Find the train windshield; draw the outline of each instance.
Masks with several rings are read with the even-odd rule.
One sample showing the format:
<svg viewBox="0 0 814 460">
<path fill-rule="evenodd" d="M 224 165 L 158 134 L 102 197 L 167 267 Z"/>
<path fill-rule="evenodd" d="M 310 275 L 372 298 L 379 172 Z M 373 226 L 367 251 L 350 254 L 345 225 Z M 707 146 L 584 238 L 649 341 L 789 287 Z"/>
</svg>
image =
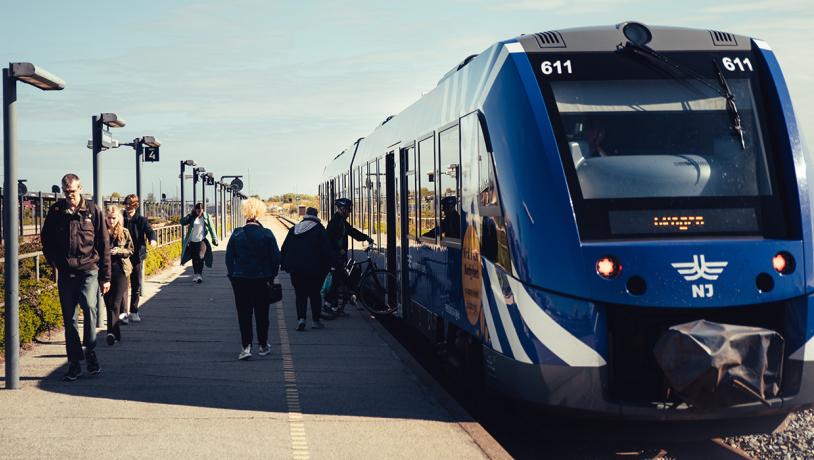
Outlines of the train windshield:
<svg viewBox="0 0 814 460">
<path fill-rule="evenodd" d="M 731 112 L 716 80 L 668 79 L 563 81 L 551 81 L 551 88 L 567 142 L 567 147 L 584 199 L 691 197 L 753 197 L 772 194 L 764 143 L 750 79 L 746 78 L 729 78 L 727 82 L 735 99 L 741 122 L 744 144 L 734 127 Z"/>
<path fill-rule="evenodd" d="M 658 61 L 622 51 L 612 52 L 560 53 L 542 52 L 529 54 L 555 133 L 582 240 L 591 240 L 693 236 L 753 236 L 769 238 L 788 238 L 792 228 L 785 200 L 785 181 L 777 165 L 781 154 L 775 133 L 782 133 L 775 118 L 767 115 L 778 111 L 772 92 L 771 75 L 760 56 L 750 51 L 679 51 L 663 53 Z"/>
</svg>

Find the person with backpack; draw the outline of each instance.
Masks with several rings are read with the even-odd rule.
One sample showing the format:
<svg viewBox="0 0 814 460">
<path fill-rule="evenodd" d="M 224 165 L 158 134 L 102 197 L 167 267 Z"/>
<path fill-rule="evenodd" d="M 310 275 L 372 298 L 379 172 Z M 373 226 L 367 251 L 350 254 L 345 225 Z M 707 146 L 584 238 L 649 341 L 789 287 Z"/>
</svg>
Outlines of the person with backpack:
<svg viewBox="0 0 814 460">
<path fill-rule="evenodd" d="M 65 345 L 69 366 L 63 380 L 74 381 L 82 374 L 81 361 L 85 360 L 89 374 L 97 374 L 102 370 L 95 353 L 96 339 L 96 324 L 99 290 L 105 295 L 111 288 L 111 260 L 109 236 L 105 218 L 95 204 L 83 198 L 81 182 L 76 174 L 69 173 L 62 177 L 61 184 L 65 198 L 57 200 L 49 209 L 41 231 L 41 240 L 44 254 L 48 263 L 58 271 L 58 290 L 65 330 Z M 83 340 L 79 337 L 77 304 L 81 307 L 83 314 Z"/>
<path fill-rule="evenodd" d="M 291 284 L 294 288 L 298 322 L 297 331 L 304 331 L 306 326 L 307 306 L 310 299 L 312 319 L 312 329 L 323 329 L 320 313 L 322 302 L 320 290 L 324 280 L 331 267 L 332 253 L 326 230 L 320 222 L 317 209 L 310 207 L 306 209 L 304 219 L 292 227 L 288 233 L 282 247 L 281 269 L 290 273 Z"/>
</svg>

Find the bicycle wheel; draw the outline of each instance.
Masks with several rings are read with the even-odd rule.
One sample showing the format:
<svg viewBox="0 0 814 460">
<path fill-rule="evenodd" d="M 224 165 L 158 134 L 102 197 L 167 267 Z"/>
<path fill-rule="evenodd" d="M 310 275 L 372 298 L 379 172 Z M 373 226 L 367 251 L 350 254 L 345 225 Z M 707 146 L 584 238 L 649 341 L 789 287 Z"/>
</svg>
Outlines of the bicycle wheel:
<svg viewBox="0 0 814 460">
<path fill-rule="evenodd" d="M 394 313 L 398 307 L 400 289 L 398 281 L 394 275 L 388 271 L 383 269 L 379 269 L 367 273 L 362 278 L 359 285 L 359 300 L 364 307 L 373 314 L 381 315 Z"/>
</svg>

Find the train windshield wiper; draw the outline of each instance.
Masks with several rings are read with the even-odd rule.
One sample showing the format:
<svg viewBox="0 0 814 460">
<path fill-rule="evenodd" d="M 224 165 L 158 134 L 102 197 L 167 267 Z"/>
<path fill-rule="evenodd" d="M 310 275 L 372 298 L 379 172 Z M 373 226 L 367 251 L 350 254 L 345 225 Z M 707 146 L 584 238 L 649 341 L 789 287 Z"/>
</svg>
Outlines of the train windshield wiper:
<svg viewBox="0 0 814 460">
<path fill-rule="evenodd" d="M 724 96 L 726 100 L 726 104 L 729 114 L 732 128 L 738 136 L 742 150 L 746 150 L 745 143 L 745 139 L 740 117 L 735 100 L 735 98 L 722 71 L 716 62 L 715 64 L 719 83 L 724 92 Z"/>
<path fill-rule="evenodd" d="M 744 132 L 742 126 L 734 95 L 731 90 L 717 62 L 713 61 L 716 67 L 717 79 L 720 87 L 716 87 L 712 85 L 706 80 L 704 76 L 689 68 L 683 66 L 673 61 L 666 56 L 645 45 L 637 44 L 629 41 L 619 50 L 628 50 L 638 55 L 659 63 L 664 64 L 673 70 L 677 71 L 694 79 L 711 89 L 725 99 L 726 103 L 726 107 L 730 117 L 730 125 L 738 139 L 742 150 L 746 150 Z"/>
</svg>

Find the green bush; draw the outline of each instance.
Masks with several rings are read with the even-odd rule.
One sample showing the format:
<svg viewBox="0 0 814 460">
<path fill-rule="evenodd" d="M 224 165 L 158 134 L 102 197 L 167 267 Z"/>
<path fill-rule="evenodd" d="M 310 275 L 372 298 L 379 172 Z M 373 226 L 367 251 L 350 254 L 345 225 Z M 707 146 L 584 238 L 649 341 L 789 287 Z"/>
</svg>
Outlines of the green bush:
<svg viewBox="0 0 814 460">
<path fill-rule="evenodd" d="M 60 328 L 62 324 L 62 315 L 58 295 L 55 284 L 51 281 L 46 279 L 36 280 L 31 279 L 21 281 L 20 286 L 19 322 L 20 326 L 20 345 L 32 342 L 40 333 Z M 4 348 L 4 322 L 0 327 L 0 349 Z M 0 308 L 0 313 L 4 314 L 4 308 Z"/>
<path fill-rule="evenodd" d="M 144 273 L 146 277 L 168 267 L 177 259 L 181 256 L 181 242 L 179 241 L 169 245 L 163 246 L 149 251 L 144 262 Z"/>
</svg>

